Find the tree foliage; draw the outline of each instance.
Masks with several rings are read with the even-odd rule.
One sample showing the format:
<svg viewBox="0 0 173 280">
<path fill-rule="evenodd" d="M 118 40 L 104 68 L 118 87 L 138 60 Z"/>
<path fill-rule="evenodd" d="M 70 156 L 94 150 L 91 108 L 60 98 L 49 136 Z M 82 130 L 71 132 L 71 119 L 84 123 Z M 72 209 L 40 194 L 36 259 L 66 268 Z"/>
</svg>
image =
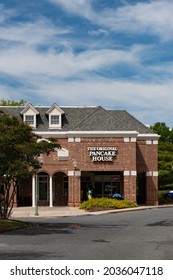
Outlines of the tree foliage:
<svg viewBox="0 0 173 280">
<path fill-rule="evenodd" d="M 171 129 L 164 123 L 157 122 L 154 126 L 151 126 L 151 129 L 155 132 L 160 135 L 159 143 L 158 148 L 158 161 L 159 179 L 159 187 L 161 187 L 167 184 L 169 184 L 173 182 L 173 130 Z"/>
<path fill-rule="evenodd" d="M 36 173 L 41 166 L 39 160 L 39 156 L 44 153 L 49 154 L 52 150 L 53 152 L 56 148 L 60 148 L 59 144 L 57 144 L 55 139 L 49 139 L 49 141 L 38 141 L 39 137 L 33 133 L 31 127 L 24 123 L 19 121 L 16 117 L 6 115 L 2 112 L 0 112 L 0 177 L 4 179 L 5 186 L 4 193 L 1 193 L 0 198 L 0 214 L 1 218 L 8 218 L 11 212 L 13 205 L 16 192 L 16 186 L 23 180 Z"/>
<path fill-rule="evenodd" d="M 1 99 L 0 102 L 0 106 L 24 106 L 26 103 L 26 101 L 22 99 L 19 101 L 9 100 Z"/>
</svg>

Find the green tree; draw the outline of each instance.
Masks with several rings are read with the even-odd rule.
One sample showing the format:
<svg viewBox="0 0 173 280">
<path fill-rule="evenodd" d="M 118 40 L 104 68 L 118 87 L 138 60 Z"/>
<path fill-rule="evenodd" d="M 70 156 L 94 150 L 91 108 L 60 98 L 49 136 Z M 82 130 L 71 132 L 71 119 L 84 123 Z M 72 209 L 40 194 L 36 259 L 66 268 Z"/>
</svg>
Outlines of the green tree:
<svg viewBox="0 0 173 280">
<path fill-rule="evenodd" d="M 0 102 L 0 106 L 24 106 L 26 103 L 26 101 L 22 99 L 19 101 L 9 100 L 1 99 Z"/>
<path fill-rule="evenodd" d="M 5 219 L 9 218 L 14 203 L 14 199 L 16 192 L 16 188 L 19 183 L 24 179 L 28 178 L 32 175 L 35 174 L 40 167 L 39 156 L 44 153 L 49 154 L 52 150 L 53 152 L 56 148 L 60 148 L 55 139 L 49 139 L 49 141 L 38 141 L 40 137 L 34 134 L 30 126 L 24 123 L 19 121 L 16 117 L 5 115 L 1 110 L 0 115 L 0 177 L 4 179 L 4 192 L 0 196 L 0 217 Z"/>
<path fill-rule="evenodd" d="M 171 184 L 173 181 L 173 130 L 171 129 L 164 123 L 157 122 L 157 123 L 150 127 L 153 131 L 160 135 L 160 137 L 158 147 L 158 159 L 159 181 L 159 187 L 161 187 L 167 184 Z"/>
</svg>

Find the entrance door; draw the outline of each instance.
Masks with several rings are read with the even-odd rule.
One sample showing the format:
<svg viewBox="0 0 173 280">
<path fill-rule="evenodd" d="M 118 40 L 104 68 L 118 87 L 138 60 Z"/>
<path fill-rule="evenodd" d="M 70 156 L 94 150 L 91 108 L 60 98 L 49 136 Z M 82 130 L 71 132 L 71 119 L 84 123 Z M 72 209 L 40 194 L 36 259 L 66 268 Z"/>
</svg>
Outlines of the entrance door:
<svg viewBox="0 0 173 280">
<path fill-rule="evenodd" d="M 39 201 L 48 201 L 49 199 L 49 178 L 47 174 L 41 174 L 41 175 L 39 174 L 38 178 L 39 194 Z"/>
<path fill-rule="evenodd" d="M 146 202 L 146 177 L 145 173 L 139 173 L 137 176 L 137 203 L 140 204 L 145 204 Z"/>
</svg>

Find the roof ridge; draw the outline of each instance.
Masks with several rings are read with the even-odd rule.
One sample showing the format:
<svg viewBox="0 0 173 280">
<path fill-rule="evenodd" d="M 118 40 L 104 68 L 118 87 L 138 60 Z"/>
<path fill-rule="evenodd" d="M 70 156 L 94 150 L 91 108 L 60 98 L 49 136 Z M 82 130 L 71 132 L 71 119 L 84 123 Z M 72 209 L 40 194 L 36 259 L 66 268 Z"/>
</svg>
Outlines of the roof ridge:
<svg viewBox="0 0 173 280">
<path fill-rule="evenodd" d="M 83 119 L 76 124 L 72 129 L 73 130 L 79 125 L 83 122 L 94 113 L 101 107 L 102 108 L 101 106 L 97 106 L 94 111 L 89 114 Z"/>
</svg>

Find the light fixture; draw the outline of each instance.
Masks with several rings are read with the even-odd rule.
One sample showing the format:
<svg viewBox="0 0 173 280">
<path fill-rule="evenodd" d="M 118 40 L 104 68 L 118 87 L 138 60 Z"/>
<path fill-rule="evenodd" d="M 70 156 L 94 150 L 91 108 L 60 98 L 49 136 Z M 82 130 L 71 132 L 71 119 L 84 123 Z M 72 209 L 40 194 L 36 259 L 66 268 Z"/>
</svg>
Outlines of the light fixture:
<svg viewBox="0 0 173 280">
<path fill-rule="evenodd" d="M 77 167 L 77 161 L 75 160 L 73 160 L 73 169 L 75 170 Z"/>
</svg>

